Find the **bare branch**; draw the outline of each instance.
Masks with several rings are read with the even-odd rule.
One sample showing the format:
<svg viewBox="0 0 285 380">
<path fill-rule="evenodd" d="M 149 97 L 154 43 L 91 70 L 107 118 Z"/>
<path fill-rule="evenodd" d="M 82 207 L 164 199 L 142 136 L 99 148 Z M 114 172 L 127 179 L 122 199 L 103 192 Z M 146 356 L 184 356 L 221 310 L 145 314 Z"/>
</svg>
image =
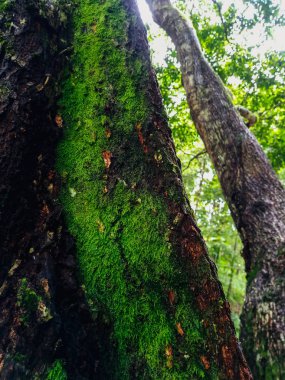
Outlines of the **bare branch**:
<svg viewBox="0 0 285 380">
<path fill-rule="evenodd" d="M 197 159 L 201 156 L 207 153 L 206 150 L 204 150 L 197 153 L 197 154 L 192 157 L 191 158 L 188 162 L 187 167 L 185 167 L 182 171 L 182 172 L 186 171 L 190 166 L 192 161 L 193 162 L 196 158 Z"/>
<path fill-rule="evenodd" d="M 212 0 L 213 3 L 216 7 L 224 30 L 224 34 L 227 41 L 230 43 L 228 33 L 228 29 L 226 24 L 222 13 L 221 4 L 220 2 L 216 0 Z"/>
</svg>

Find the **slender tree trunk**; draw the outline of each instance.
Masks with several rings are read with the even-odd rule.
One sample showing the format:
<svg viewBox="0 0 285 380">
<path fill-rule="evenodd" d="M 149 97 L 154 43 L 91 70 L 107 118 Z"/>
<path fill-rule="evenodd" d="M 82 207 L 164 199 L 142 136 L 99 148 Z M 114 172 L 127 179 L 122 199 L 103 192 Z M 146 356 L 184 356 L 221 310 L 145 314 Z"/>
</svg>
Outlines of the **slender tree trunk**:
<svg viewBox="0 0 285 380">
<path fill-rule="evenodd" d="M 73 44 L 74 50 L 72 71 L 64 86 L 60 111 L 65 131 L 64 138 L 59 147 L 57 166 L 65 183 L 61 197 L 69 229 L 76 239 L 79 265 L 89 301 L 103 331 L 107 331 L 101 350 L 108 354 L 102 366 L 102 379 L 252 379 L 236 339 L 228 305 L 218 280 L 215 267 L 209 259 L 205 245 L 194 219 L 181 182 L 181 172 L 162 104 L 154 72 L 151 67 L 146 32 L 138 15 L 138 11 L 134 0 L 81 0 L 74 18 L 75 34 Z"/>
<path fill-rule="evenodd" d="M 63 20 L 68 8 L 64 2 L 59 5 L 48 1 L 42 2 L 31 0 L 0 1 L 0 169 L 1 173 L 0 196 L 0 269 L 0 378 L 7 380 L 56 378 L 65 379 L 67 375 L 71 379 L 92 379 L 95 371 L 96 345 L 94 327 L 83 292 L 76 279 L 76 268 L 73 241 L 66 231 L 57 198 L 59 182 L 54 169 L 55 145 L 60 133 L 59 127 L 55 122 L 55 104 L 58 76 L 65 56 L 59 53 L 66 47 L 62 40 L 66 37 L 66 25 Z"/>
<path fill-rule="evenodd" d="M 280 379 L 285 377 L 284 356 L 285 358 L 284 284 L 285 192 L 258 143 L 238 115 L 221 81 L 213 71 L 204 57 L 193 29 L 185 19 L 171 4 L 169 0 L 147 0 L 153 13 L 155 20 L 171 37 L 176 47 L 181 65 L 183 81 L 192 117 L 197 129 L 214 164 L 227 202 L 244 246 L 243 252 L 248 276 L 247 294 L 242 316 L 242 339 L 246 356 L 257 379 Z"/>
</svg>

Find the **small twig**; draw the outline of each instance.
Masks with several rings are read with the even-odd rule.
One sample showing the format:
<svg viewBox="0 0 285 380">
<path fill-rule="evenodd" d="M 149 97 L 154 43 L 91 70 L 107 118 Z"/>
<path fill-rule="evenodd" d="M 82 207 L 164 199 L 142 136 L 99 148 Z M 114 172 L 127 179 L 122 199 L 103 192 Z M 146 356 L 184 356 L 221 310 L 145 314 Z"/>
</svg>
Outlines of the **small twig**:
<svg viewBox="0 0 285 380">
<path fill-rule="evenodd" d="M 193 161 L 198 158 L 202 155 L 206 154 L 207 153 L 206 150 L 204 150 L 199 152 L 191 158 L 188 163 L 187 167 L 186 167 L 181 171 L 183 172 L 189 168 L 192 161 Z"/>
<path fill-rule="evenodd" d="M 192 17 L 194 10 L 195 7 L 193 3 L 192 6 L 189 12 L 190 13 L 190 17 Z"/>
<path fill-rule="evenodd" d="M 41 92 L 45 87 L 48 83 L 51 77 L 51 74 L 46 74 L 46 77 L 43 83 L 37 85 L 36 88 L 38 92 Z"/>
<path fill-rule="evenodd" d="M 221 20 L 222 25 L 224 30 L 224 34 L 227 41 L 230 43 L 228 34 L 228 30 L 225 22 L 223 16 L 222 12 L 221 5 L 217 0 L 212 0 L 212 3 L 213 1 L 214 5 L 216 5 L 219 16 Z"/>
<path fill-rule="evenodd" d="M 193 154 L 187 152 L 182 149 L 179 149 L 179 151 L 180 151 L 185 155 L 189 155 L 189 156 Z"/>
<path fill-rule="evenodd" d="M 68 52 L 71 52 L 73 50 L 73 46 L 69 46 L 71 47 L 68 47 L 64 49 L 60 52 L 59 52 L 58 56 L 62 55 Z"/>
</svg>

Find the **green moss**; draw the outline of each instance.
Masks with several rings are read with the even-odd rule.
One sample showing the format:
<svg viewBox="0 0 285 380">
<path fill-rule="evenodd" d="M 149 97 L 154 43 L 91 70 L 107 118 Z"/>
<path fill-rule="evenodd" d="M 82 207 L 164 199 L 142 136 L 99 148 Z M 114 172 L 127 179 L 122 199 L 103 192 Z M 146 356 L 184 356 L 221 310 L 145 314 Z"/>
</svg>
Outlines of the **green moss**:
<svg viewBox="0 0 285 380">
<path fill-rule="evenodd" d="M 5 84 L 1 83 L 1 80 L 0 83 L 0 101 L 3 102 L 7 100 L 10 94 L 10 90 Z"/>
<path fill-rule="evenodd" d="M 23 278 L 20 283 L 17 295 L 17 305 L 19 306 L 21 313 L 21 320 L 24 325 L 26 325 L 30 322 L 32 318 L 36 318 L 42 321 L 42 322 L 46 322 L 52 319 L 52 315 L 49 309 L 46 305 L 42 297 L 39 295 L 30 287 L 26 278 Z"/>
<path fill-rule="evenodd" d="M 157 154 L 158 164 L 162 169 L 158 172 L 145 153 L 138 138 L 138 129 L 145 133 L 149 127 L 152 109 L 147 93 L 148 83 L 148 62 L 144 61 L 134 49 L 129 47 L 128 31 L 135 19 L 129 18 L 120 0 L 92 1 L 84 0 L 79 3 L 74 19 L 75 36 L 72 74 L 65 82 L 60 107 L 65 129 L 64 137 L 59 147 L 57 167 L 62 176 L 64 184 L 61 196 L 69 229 L 76 239 L 79 265 L 84 286 L 95 316 L 100 320 L 100 328 L 110 331 L 106 344 L 106 378 L 131 379 L 189 379 L 216 378 L 215 366 L 206 372 L 200 360 L 200 354 L 206 350 L 200 321 L 188 287 L 188 276 L 184 274 L 182 264 L 178 262 L 169 243 L 170 225 L 167 206 L 163 198 L 151 190 L 152 179 L 165 171 L 177 169 L 163 150 Z M 169 304 L 168 295 L 171 290 L 175 295 L 175 306 Z M 169 192 L 174 198 L 179 196 L 175 188 L 170 186 Z M 182 325 L 184 336 L 178 335 L 177 323 Z M 107 155 L 111 162 L 110 170 L 108 160 Z"/>
<path fill-rule="evenodd" d="M 35 291 L 29 287 L 27 278 L 23 278 L 21 281 L 18 291 L 17 296 L 17 303 L 20 308 L 21 308 L 22 312 L 22 321 L 25 325 L 26 324 L 30 321 L 30 319 L 36 312 L 38 308 L 38 305 L 41 300 L 41 297 L 37 295 Z"/>
<path fill-rule="evenodd" d="M 6 10 L 7 12 L 7 10 L 11 3 L 11 0 L 0 0 L 0 16 L 1 18 L 1 13 L 4 13 Z"/>
<path fill-rule="evenodd" d="M 48 380 L 67 380 L 67 375 L 62 363 L 61 360 L 56 360 L 48 372 L 45 379 Z"/>
<path fill-rule="evenodd" d="M 24 363 L 26 361 L 27 357 L 27 355 L 25 355 L 19 352 L 18 352 L 13 356 L 13 360 L 16 362 L 20 363 Z"/>
</svg>

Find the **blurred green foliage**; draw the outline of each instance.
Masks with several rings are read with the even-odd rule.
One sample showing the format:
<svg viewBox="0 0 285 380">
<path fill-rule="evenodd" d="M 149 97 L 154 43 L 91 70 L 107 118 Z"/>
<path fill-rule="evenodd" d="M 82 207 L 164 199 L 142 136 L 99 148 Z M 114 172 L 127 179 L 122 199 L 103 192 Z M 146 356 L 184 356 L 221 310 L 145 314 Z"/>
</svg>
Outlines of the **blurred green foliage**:
<svg viewBox="0 0 285 380">
<path fill-rule="evenodd" d="M 275 51 L 264 52 L 264 44 L 270 42 L 270 38 L 276 27 L 282 27 L 285 23 L 277 2 L 269 0 L 255 1 L 248 0 L 240 1 L 230 4 L 228 2 L 195 0 L 188 3 L 184 0 L 173 1 L 192 22 L 206 57 L 233 95 L 234 104 L 246 107 L 258 116 L 258 121 L 251 130 L 254 133 L 282 181 L 285 182 L 285 52 Z M 168 112 L 178 155 L 181 161 L 185 185 L 198 222 L 208 246 L 210 254 L 218 268 L 219 276 L 232 307 L 233 319 L 239 329 L 239 317 L 244 297 L 246 284 L 243 259 L 241 255 L 242 245 L 232 221 L 228 208 L 225 203 L 217 177 L 189 115 L 189 111 L 185 96 L 175 50 L 170 42 L 164 62 L 156 67 L 164 102 Z M 149 28 L 151 44 L 159 37 Z"/>
</svg>

